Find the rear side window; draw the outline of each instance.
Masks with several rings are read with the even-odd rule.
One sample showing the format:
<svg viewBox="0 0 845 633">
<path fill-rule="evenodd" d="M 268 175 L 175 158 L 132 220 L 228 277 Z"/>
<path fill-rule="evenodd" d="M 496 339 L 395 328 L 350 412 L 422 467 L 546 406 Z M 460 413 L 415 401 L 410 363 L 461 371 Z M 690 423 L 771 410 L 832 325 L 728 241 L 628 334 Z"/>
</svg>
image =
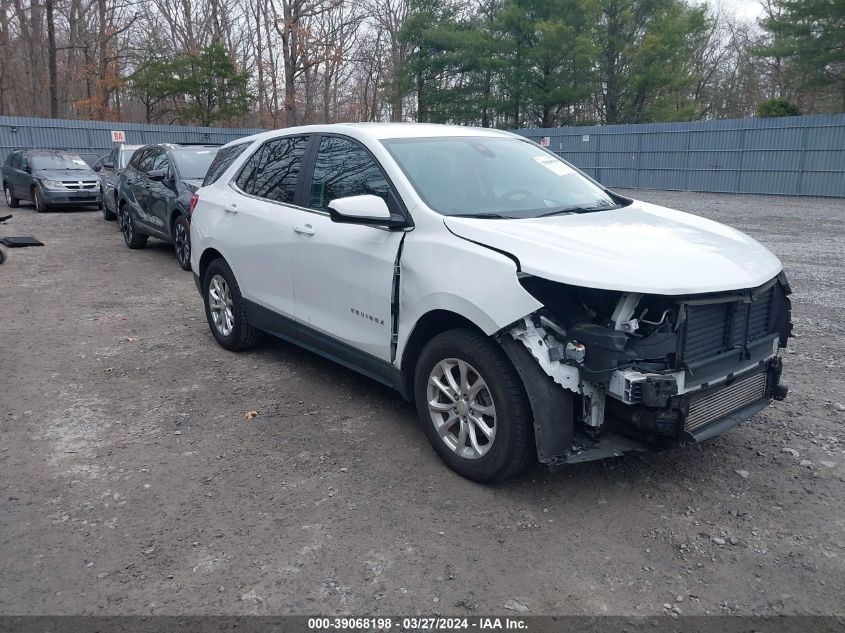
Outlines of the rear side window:
<svg viewBox="0 0 845 633">
<path fill-rule="evenodd" d="M 254 190 L 254 183 L 261 161 L 261 157 L 265 147 L 262 145 L 243 166 L 235 181 L 238 188 L 249 194 L 253 194 Z"/>
<path fill-rule="evenodd" d="M 367 151 L 357 143 L 351 140 L 337 137 L 322 137 L 318 152 L 310 192 L 309 206 L 313 209 L 327 211 L 328 205 L 332 200 L 345 197 L 368 194 L 380 197 L 389 203 L 390 188 L 384 173 Z"/>
<path fill-rule="evenodd" d="M 203 183 L 203 187 L 212 184 L 218 180 L 223 174 L 244 151 L 252 142 L 245 142 L 220 149 L 217 153 L 209 168 Z"/>
<path fill-rule="evenodd" d="M 244 166 L 236 181 L 237 186 L 246 193 L 271 200 L 290 204 L 294 202 L 297 182 L 308 140 L 307 136 L 276 139 L 265 143 Z"/>
</svg>

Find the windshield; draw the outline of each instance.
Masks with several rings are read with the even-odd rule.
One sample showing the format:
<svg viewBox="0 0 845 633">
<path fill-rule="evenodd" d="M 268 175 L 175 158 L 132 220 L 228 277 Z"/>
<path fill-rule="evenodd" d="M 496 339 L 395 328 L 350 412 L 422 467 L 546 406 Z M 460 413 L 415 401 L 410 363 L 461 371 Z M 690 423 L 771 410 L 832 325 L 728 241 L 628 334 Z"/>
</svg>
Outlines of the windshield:
<svg viewBox="0 0 845 633">
<path fill-rule="evenodd" d="M 428 206 L 443 215 L 454 216 L 464 215 L 515 218 L 529 218 L 558 213 L 594 211 L 618 206 L 609 194 L 554 155 L 525 140 L 513 138 L 465 137 L 440 137 L 434 138 L 393 139 L 382 141 Z"/>
<path fill-rule="evenodd" d="M 119 152 L 117 168 L 121 169 L 125 168 L 128 164 L 132 156 L 136 150 L 134 149 L 123 149 Z"/>
<path fill-rule="evenodd" d="M 205 176 L 218 150 L 216 147 L 212 149 L 192 150 L 177 150 L 173 152 L 174 158 L 176 164 L 180 175 L 183 180 L 202 180 Z"/>
<path fill-rule="evenodd" d="M 31 165 L 34 170 L 82 170 L 89 171 L 90 167 L 82 158 L 76 155 L 66 154 L 45 154 L 43 155 L 33 155 L 31 158 Z"/>
</svg>

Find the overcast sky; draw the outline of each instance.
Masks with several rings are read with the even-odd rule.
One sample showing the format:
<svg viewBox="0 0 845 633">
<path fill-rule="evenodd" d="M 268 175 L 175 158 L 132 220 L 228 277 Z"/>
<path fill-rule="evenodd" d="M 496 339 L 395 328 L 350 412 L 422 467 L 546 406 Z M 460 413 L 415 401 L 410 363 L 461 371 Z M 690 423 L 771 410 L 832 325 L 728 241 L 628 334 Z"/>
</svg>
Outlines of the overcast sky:
<svg viewBox="0 0 845 633">
<path fill-rule="evenodd" d="M 762 8 L 759 0 L 712 0 L 715 6 L 723 8 L 725 12 L 730 12 L 745 20 L 754 21 L 762 15 Z"/>
</svg>

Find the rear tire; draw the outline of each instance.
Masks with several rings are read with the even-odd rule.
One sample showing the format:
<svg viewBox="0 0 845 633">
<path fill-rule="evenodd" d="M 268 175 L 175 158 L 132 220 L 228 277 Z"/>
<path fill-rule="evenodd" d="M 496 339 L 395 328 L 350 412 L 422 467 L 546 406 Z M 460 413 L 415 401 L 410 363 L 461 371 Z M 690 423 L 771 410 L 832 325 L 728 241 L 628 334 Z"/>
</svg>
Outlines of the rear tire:
<svg viewBox="0 0 845 633">
<path fill-rule="evenodd" d="M 13 208 L 19 208 L 19 199 L 14 197 L 8 184 L 4 183 L 4 190 L 5 200 L 8 207 Z"/>
<path fill-rule="evenodd" d="M 102 210 L 103 216 L 106 221 L 114 221 L 117 217 L 115 212 L 110 209 L 106 201 L 105 195 L 104 194 L 102 205 Z"/>
<path fill-rule="evenodd" d="M 146 247 L 148 236 L 137 233 L 132 217 L 127 205 L 123 204 L 118 211 L 118 215 L 120 226 L 126 245 L 131 249 L 138 249 Z"/>
<path fill-rule="evenodd" d="M 245 302 L 240 292 L 239 287 L 229 266 L 222 258 L 218 258 L 209 265 L 202 279 L 202 288 L 207 320 L 212 333 L 219 344 L 226 349 L 233 351 L 240 351 L 248 349 L 256 345 L 262 337 L 262 332 L 251 326 L 247 318 Z"/>
<path fill-rule="evenodd" d="M 191 270 L 191 262 L 190 225 L 187 216 L 178 212 L 173 222 L 172 233 L 174 241 L 174 249 L 181 268 L 186 271 Z"/>
<path fill-rule="evenodd" d="M 511 478 L 526 468 L 535 458 L 531 410 L 520 378 L 502 349 L 489 337 L 468 328 L 445 331 L 431 339 L 424 347 L 417 362 L 414 381 L 417 412 L 429 441 L 446 464 L 462 476 L 478 482 L 494 482 Z"/>
</svg>

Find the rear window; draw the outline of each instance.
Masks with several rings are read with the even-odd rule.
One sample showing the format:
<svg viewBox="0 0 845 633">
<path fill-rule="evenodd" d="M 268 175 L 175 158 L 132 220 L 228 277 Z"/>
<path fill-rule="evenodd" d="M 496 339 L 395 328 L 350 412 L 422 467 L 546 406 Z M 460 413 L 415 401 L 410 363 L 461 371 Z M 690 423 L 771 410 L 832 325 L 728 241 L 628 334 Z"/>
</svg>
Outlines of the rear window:
<svg viewBox="0 0 845 633">
<path fill-rule="evenodd" d="M 233 163 L 245 150 L 251 143 L 251 141 L 234 145 L 220 149 L 216 155 L 210 166 L 203 182 L 203 186 L 212 184 L 218 180 Z"/>
</svg>

